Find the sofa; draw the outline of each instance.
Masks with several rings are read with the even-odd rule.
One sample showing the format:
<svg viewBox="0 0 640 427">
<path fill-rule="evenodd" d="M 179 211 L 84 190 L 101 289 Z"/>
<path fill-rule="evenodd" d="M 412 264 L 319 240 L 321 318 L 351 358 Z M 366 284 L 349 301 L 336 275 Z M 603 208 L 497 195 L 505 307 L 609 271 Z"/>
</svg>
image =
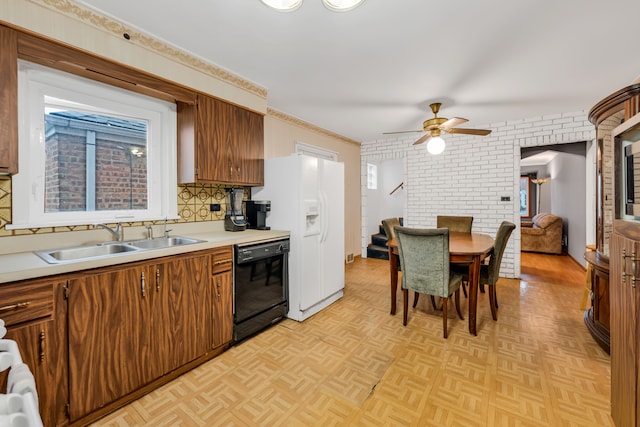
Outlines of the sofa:
<svg viewBox="0 0 640 427">
<path fill-rule="evenodd" d="M 561 217 L 548 213 L 541 213 L 536 215 L 529 221 L 521 221 L 521 250 L 525 251 L 558 254 L 562 253 L 563 222 Z"/>
</svg>

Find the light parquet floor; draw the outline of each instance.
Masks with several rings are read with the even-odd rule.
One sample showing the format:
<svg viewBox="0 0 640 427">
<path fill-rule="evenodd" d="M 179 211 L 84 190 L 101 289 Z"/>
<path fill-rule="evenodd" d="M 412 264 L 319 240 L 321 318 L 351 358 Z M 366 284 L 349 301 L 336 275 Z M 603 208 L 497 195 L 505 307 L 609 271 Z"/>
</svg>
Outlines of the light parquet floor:
<svg viewBox="0 0 640 427">
<path fill-rule="evenodd" d="M 442 339 L 441 311 L 433 312 L 428 298 L 422 298 L 416 309 L 410 309 L 408 326 L 402 327 L 402 307 L 394 317 L 389 314 L 388 262 L 375 259 L 358 259 L 347 266 L 345 296 L 332 306 L 302 323 L 286 320 L 140 399 L 96 422 L 95 426 L 406 426 L 613 426 L 610 416 L 610 358 L 596 344 L 587 331 L 579 307 L 583 292 L 584 271 L 569 257 L 531 254 L 522 254 L 522 280 L 500 279 L 498 291 L 499 309 L 497 322 L 492 321 L 486 294 L 480 294 L 478 304 L 478 337 L 469 336 L 466 315 L 466 299 L 462 299 L 465 321 L 458 319 L 453 308 L 449 312 L 449 339 Z"/>
</svg>

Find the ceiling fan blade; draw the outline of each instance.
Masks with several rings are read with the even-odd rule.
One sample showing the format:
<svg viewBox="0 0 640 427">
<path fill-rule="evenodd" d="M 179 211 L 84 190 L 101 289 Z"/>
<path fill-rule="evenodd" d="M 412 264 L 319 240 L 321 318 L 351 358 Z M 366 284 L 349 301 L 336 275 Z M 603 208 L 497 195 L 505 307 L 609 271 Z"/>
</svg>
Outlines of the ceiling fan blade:
<svg viewBox="0 0 640 427">
<path fill-rule="evenodd" d="M 417 130 L 413 131 L 407 131 L 389 132 L 385 132 L 382 134 L 392 134 L 409 133 L 421 133 L 425 131 L 423 130 Z"/>
<path fill-rule="evenodd" d="M 485 136 L 491 133 L 491 130 L 479 129 L 457 128 L 453 128 L 451 129 L 443 129 L 448 133 L 457 134 L 461 134 L 476 135 Z"/>
<path fill-rule="evenodd" d="M 468 122 L 468 120 L 463 118 L 455 117 L 450 119 L 449 119 L 440 125 L 441 130 L 442 129 L 448 129 L 453 128 L 461 124 Z"/>
<path fill-rule="evenodd" d="M 431 138 L 431 135 L 429 134 L 423 135 L 420 139 L 413 143 L 415 144 L 412 145 L 416 145 L 421 144 Z"/>
</svg>

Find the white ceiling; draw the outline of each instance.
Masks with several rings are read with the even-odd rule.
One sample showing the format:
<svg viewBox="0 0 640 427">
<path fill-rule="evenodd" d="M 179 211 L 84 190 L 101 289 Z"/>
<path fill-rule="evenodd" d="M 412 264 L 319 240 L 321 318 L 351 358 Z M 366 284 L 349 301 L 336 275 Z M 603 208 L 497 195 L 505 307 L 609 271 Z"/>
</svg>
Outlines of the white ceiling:
<svg viewBox="0 0 640 427">
<path fill-rule="evenodd" d="M 520 164 L 521 167 L 540 166 L 545 165 L 552 161 L 559 153 L 556 151 L 549 151 L 549 150 L 524 158 L 522 158 Z"/>
<path fill-rule="evenodd" d="M 284 13 L 269 9 L 258 0 L 83 0 L 86 4 L 268 89 L 268 106 L 359 142 L 383 138 L 382 132 L 422 129 L 422 121 L 433 116 L 427 106 L 434 101 L 443 102 L 440 117 L 467 117 L 470 122 L 460 127 L 482 127 L 489 124 L 550 114 L 589 110 L 597 101 L 640 78 L 640 58 L 637 20 L 640 15 L 640 0 L 451 0 L 443 1 L 413 0 L 368 0 L 352 12 L 338 13 L 327 10 L 319 0 L 306 0 L 296 12 Z"/>
</svg>

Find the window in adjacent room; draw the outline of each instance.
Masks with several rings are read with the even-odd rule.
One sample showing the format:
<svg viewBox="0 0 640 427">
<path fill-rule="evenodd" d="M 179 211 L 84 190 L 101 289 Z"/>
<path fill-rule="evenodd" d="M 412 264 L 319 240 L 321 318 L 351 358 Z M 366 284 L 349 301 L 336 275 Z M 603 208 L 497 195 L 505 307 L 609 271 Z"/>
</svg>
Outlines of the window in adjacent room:
<svg viewBox="0 0 640 427">
<path fill-rule="evenodd" d="M 155 220 L 177 215 L 176 154 L 176 110 L 174 104 L 20 60 L 19 65 L 19 112 L 21 119 L 19 134 L 19 173 L 13 177 L 13 228 L 28 228 L 86 224 L 104 222 Z"/>
<path fill-rule="evenodd" d="M 367 164 L 367 188 L 369 189 L 373 189 L 373 190 L 377 189 L 377 165 L 373 164 Z"/>
</svg>

